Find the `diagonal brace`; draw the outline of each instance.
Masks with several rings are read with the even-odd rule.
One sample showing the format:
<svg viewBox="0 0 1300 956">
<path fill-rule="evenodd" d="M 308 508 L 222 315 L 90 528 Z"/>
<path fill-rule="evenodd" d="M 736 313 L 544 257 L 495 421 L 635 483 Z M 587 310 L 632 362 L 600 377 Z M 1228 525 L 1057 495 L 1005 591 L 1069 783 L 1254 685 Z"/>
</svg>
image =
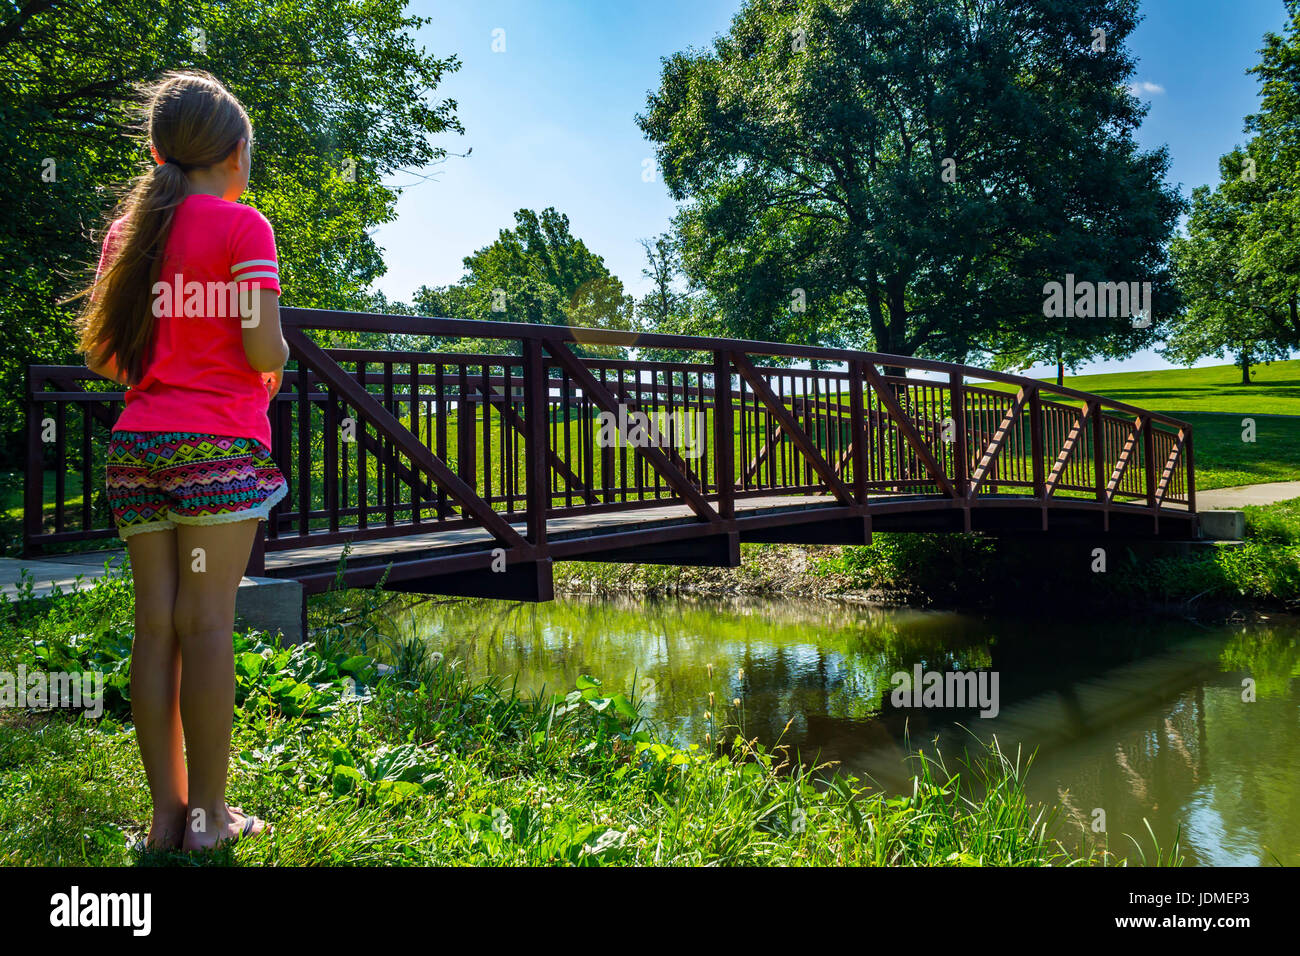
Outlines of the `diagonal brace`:
<svg viewBox="0 0 1300 956">
<path fill-rule="evenodd" d="M 901 407 L 895 395 L 871 362 L 865 362 L 863 366 L 865 375 L 880 403 L 884 405 L 895 425 L 933 478 L 935 483 L 944 494 L 954 498 L 958 497 L 956 490 L 938 463 L 929 447 L 920 436 L 914 424 Z"/>
<path fill-rule="evenodd" d="M 668 458 L 660 449 L 653 447 L 637 447 L 633 450 L 644 457 L 663 477 L 665 481 L 701 519 L 719 526 L 723 521 L 704 496 Z M 590 371 L 567 347 L 563 342 L 547 339 L 545 345 L 547 350 L 578 384 L 594 403 L 607 412 L 617 415 L 619 403 L 611 393 L 592 375 Z"/>
<path fill-rule="evenodd" d="M 297 352 L 297 357 L 379 431 L 391 439 L 404 453 L 461 504 L 464 512 L 477 519 L 488 532 L 502 544 L 528 554 L 533 552 L 533 547 L 461 478 L 456 475 L 374 397 L 299 329 L 287 326 L 283 331 L 286 342 Z"/>
<path fill-rule="evenodd" d="M 852 492 L 822 455 L 816 445 L 796 422 L 792 413 L 779 399 L 745 354 L 732 350 L 731 358 L 738 372 L 777 420 L 785 434 L 806 457 L 818 475 L 842 504 L 853 504 Z"/>
</svg>

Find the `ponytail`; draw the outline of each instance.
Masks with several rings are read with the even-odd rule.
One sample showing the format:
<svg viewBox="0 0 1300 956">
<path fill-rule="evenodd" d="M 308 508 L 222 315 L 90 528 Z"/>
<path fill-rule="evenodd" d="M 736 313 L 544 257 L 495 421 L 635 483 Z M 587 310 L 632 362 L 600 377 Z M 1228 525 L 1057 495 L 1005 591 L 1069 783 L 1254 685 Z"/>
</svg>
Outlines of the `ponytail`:
<svg viewBox="0 0 1300 956">
<path fill-rule="evenodd" d="M 203 72 L 170 73 L 151 89 L 145 116 L 149 139 L 162 160 L 137 178 L 120 204 L 120 229 L 107 253 L 102 274 L 81 294 L 90 296 L 78 322 L 81 349 L 94 363 L 102 365 L 112 361 L 132 385 L 142 380 L 148 363 L 157 320 L 153 310 L 153 292 L 176 209 L 189 193 L 187 170 L 215 165 L 229 155 L 242 138 L 251 140 L 251 125 L 240 103 L 214 78 Z"/>
</svg>

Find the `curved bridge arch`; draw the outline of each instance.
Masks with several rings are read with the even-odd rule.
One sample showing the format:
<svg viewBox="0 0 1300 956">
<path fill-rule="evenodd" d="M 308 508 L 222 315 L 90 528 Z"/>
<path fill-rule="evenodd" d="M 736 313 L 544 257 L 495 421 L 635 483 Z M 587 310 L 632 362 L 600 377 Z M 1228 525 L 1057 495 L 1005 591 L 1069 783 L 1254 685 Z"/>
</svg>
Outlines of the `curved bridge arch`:
<svg viewBox="0 0 1300 956">
<path fill-rule="evenodd" d="M 547 599 L 552 559 L 734 566 L 741 541 L 867 543 L 873 530 L 978 531 L 1003 534 L 1193 538 L 1197 533 L 1191 426 L 1170 416 L 1027 378 L 935 361 L 840 349 L 616 331 L 285 308 L 280 313 L 294 364 L 270 410 L 275 456 L 292 489 L 268 522 L 249 572 L 299 579 L 309 594 L 332 588 L 346 547 L 345 583 L 438 593 Z M 95 494 L 74 494 L 103 480 L 96 454 L 121 405 L 122 392 L 81 367 L 33 366 L 30 370 L 24 549 L 29 554 L 116 535 Z M 511 354 L 322 348 L 307 332 L 369 332 L 502 342 Z M 617 348 L 688 356 L 674 361 L 612 356 Z"/>
</svg>

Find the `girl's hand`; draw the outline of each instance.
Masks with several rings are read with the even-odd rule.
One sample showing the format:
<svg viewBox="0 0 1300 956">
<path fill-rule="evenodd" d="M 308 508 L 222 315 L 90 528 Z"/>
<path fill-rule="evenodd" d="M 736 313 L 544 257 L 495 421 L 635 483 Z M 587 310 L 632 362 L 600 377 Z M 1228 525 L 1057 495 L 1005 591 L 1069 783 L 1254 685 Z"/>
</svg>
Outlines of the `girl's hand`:
<svg viewBox="0 0 1300 956">
<path fill-rule="evenodd" d="M 268 400 L 273 399 L 278 393 L 282 385 L 284 374 L 284 367 L 282 366 L 277 371 L 265 373 L 264 383 L 268 391 Z"/>
</svg>

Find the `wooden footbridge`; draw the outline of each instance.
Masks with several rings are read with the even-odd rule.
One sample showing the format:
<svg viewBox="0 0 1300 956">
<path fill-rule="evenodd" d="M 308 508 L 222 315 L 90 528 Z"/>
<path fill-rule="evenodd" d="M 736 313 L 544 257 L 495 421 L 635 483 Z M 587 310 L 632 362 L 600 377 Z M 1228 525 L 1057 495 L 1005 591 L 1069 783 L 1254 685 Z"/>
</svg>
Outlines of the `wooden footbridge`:
<svg viewBox="0 0 1300 956">
<path fill-rule="evenodd" d="M 250 574 L 297 579 L 309 595 L 343 583 L 428 593 L 549 600 L 552 560 L 735 566 L 741 541 L 864 544 L 874 531 L 974 531 L 1003 534 L 1193 538 L 1197 533 L 1191 426 L 1169 416 L 1025 378 L 934 361 L 827 348 L 574 328 L 283 308 L 281 316 L 293 361 L 270 412 L 276 459 L 291 492 L 274 510 L 250 562 Z M 29 370 L 24 546 L 27 557 L 117 540 L 104 499 L 104 448 L 124 398 L 120 389 L 81 367 L 35 366 Z M 346 332 L 386 333 L 440 344 L 475 339 L 484 353 L 320 347 L 317 341 Z"/>
</svg>

